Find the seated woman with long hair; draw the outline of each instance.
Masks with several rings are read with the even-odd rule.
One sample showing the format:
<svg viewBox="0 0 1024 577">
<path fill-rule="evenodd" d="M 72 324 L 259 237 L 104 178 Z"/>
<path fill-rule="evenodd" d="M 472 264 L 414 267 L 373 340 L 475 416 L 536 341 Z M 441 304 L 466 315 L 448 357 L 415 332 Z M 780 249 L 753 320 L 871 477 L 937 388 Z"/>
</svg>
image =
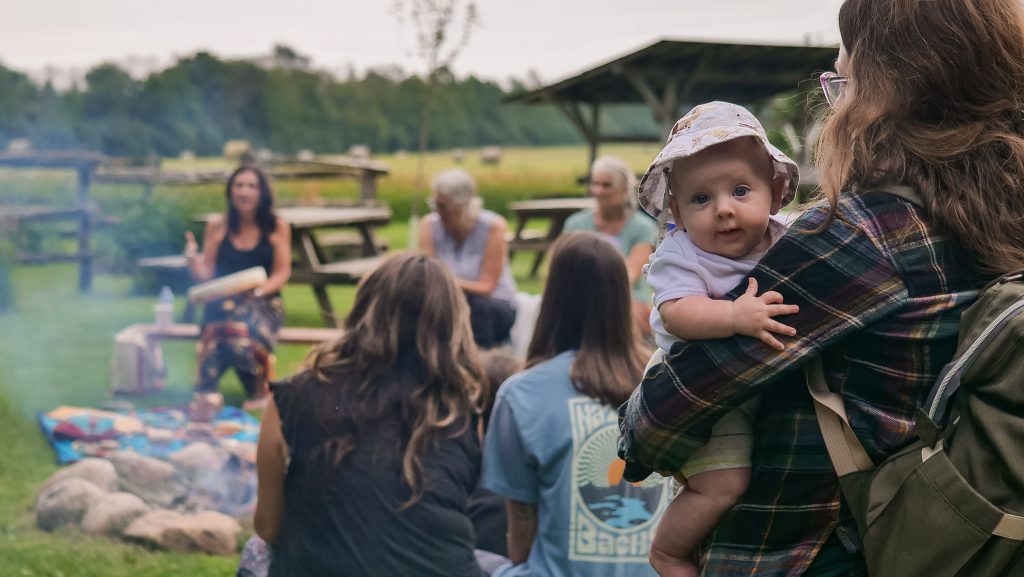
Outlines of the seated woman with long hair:
<svg viewBox="0 0 1024 577">
<path fill-rule="evenodd" d="M 259 491 L 255 522 L 257 534 L 274 546 L 270 576 L 310 576 L 314 575 L 478 577 L 481 573 L 474 556 L 474 533 L 465 505 L 478 480 L 480 457 L 477 418 L 483 377 L 470 328 L 468 307 L 451 274 L 438 260 L 421 254 L 405 253 L 387 260 L 361 282 L 341 339 L 312 356 L 309 368 L 273 388 L 273 397 L 263 417 L 257 460 Z"/>
<path fill-rule="evenodd" d="M 498 567 L 493 575 L 524 577 L 601 576 L 654 576 L 647 554 L 660 516 L 671 498 L 668 482 L 660 479 L 635 485 L 623 481 L 624 462 L 616 457 L 617 423 L 616 408 L 626 400 L 640 376 L 650 351 L 637 339 L 631 317 L 630 288 L 625 262 L 616 248 L 593 232 L 577 232 L 563 235 L 556 241 L 534 336 L 528 349 L 527 370 L 510 378 L 499 389 L 485 441 L 483 486 L 507 499 L 508 523 L 508 554 L 512 563 Z"/>
</svg>

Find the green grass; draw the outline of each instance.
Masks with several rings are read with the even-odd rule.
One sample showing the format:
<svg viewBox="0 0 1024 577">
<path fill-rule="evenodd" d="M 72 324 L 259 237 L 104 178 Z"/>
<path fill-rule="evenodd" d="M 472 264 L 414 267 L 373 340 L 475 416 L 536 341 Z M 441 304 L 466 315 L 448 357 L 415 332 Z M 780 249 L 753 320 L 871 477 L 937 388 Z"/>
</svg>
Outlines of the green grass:
<svg viewBox="0 0 1024 577">
<path fill-rule="evenodd" d="M 32 507 L 38 485 L 58 468 L 36 422 L 36 413 L 62 405 L 97 406 L 108 397 L 113 336 L 128 324 L 152 321 L 155 297 L 134 295 L 130 276 L 97 275 L 91 295 L 77 293 L 77 271 L 74 265 L 12 268 L 13 308 L 0 314 L 0 492 L 0 576 L 217 576 L 233 574 L 238 559 L 158 552 L 104 538 L 92 538 L 70 532 L 45 533 L 36 529 Z M 141 188 L 126 186 L 93 186 L 93 196 L 105 213 L 132 222 L 162 224 L 163 230 L 98 231 L 96 243 L 99 254 L 109 259 L 139 236 L 150 235 L 180 251 L 181 235 L 192 214 L 223 208 L 223 187 L 157 187 L 148 200 L 141 202 Z M 476 176 L 486 206 L 501 211 L 512 200 L 559 194 L 583 194 L 575 179 L 586 171 L 586 151 L 581 147 L 506 150 L 500 166 L 481 166 L 477 151 L 467 150 L 463 167 Z M 0 205 L 35 203 L 72 203 L 74 198 L 74 176 L 68 172 L 0 169 Z M 394 250 L 406 246 L 416 167 L 415 154 L 403 158 L 379 157 L 391 165 L 391 174 L 379 181 L 380 196 L 396 212 L 392 224 L 378 231 Z M 183 404 L 189 399 L 195 368 L 195 351 L 192 343 L 166 343 L 164 349 L 170 370 L 167 387 L 161 394 L 131 399 L 141 406 Z M 357 197 L 356 181 L 277 182 L 274 193 L 286 204 Z M 313 292 L 307 285 L 288 285 L 284 290 L 287 326 L 322 326 Z M 298 369 L 308 349 L 283 345 L 277 348 L 277 376 L 288 375 Z M 527 277 L 533 254 L 518 253 L 512 265 L 520 290 L 539 293 L 542 281 Z M 645 168 L 657 147 L 610 147 L 604 151 L 621 155 L 639 171 Z M 337 312 L 343 314 L 351 308 L 355 287 L 335 286 L 328 289 Z M 228 402 L 239 403 L 243 397 L 242 387 L 232 373 L 221 381 Z M 426 174 L 454 166 L 448 153 L 435 153 L 427 156 Z M 224 163 L 219 159 L 201 159 L 207 167 Z M 179 294 L 177 305 L 179 314 L 185 305 Z M 16 242 L 31 242 L 31 238 L 14 236 Z M 176 161 L 167 161 L 168 168 L 181 168 Z"/>
</svg>

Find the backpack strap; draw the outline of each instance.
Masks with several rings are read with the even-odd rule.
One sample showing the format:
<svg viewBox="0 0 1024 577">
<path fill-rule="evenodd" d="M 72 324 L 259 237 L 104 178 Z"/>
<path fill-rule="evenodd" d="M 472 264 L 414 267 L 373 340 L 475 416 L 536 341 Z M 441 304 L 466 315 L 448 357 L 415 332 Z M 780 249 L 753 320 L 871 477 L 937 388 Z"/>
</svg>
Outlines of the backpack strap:
<svg viewBox="0 0 1024 577">
<path fill-rule="evenodd" d="M 841 396 L 829 390 L 826 383 L 821 358 L 816 355 L 809 363 L 805 371 L 807 387 L 814 401 L 817 419 L 830 457 L 837 474 L 841 477 L 854 472 L 873 469 L 874 464 L 864 448 L 853 432 Z"/>
<path fill-rule="evenodd" d="M 925 405 L 928 418 L 934 423 L 940 424 L 945 421 L 950 401 L 960 387 L 962 377 L 973 365 L 975 361 L 1008 323 L 1018 314 L 1024 311 L 1024 299 L 1020 299 L 1009 306 L 993 320 L 971 344 L 944 367 L 930 393 Z M 1002 282 L 1009 282 L 1022 276 L 1019 273 L 1002 278 Z"/>
</svg>

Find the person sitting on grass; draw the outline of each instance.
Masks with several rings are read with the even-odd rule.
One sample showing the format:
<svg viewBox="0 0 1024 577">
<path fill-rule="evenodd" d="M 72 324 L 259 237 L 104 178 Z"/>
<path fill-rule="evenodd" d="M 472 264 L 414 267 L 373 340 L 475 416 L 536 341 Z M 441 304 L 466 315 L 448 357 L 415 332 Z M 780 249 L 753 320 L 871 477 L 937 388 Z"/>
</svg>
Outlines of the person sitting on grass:
<svg viewBox="0 0 1024 577">
<path fill-rule="evenodd" d="M 516 315 L 515 297 L 516 287 L 509 264 L 506 220 L 496 213 L 482 209 L 475 182 L 469 174 L 459 169 L 450 169 L 437 174 L 432 181 L 432 195 L 429 201 L 432 211 L 421 222 L 418 241 L 420 250 L 441 260 L 452 272 L 470 307 L 472 328 L 475 341 L 481 348 L 491 348 L 508 341 Z"/>
<path fill-rule="evenodd" d="M 389 258 L 360 282 L 340 339 L 314 353 L 306 369 L 273 387 L 273 397 L 263 416 L 257 452 L 258 498 L 254 522 L 258 535 L 273 547 L 270 577 L 345 575 L 351 577 L 390 577 L 412 575 L 427 577 L 479 577 L 482 572 L 475 557 L 473 527 L 466 511 L 467 498 L 477 485 L 481 458 L 478 424 L 484 378 L 470 329 L 469 310 L 455 279 L 439 260 L 410 251 Z"/>
</svg>

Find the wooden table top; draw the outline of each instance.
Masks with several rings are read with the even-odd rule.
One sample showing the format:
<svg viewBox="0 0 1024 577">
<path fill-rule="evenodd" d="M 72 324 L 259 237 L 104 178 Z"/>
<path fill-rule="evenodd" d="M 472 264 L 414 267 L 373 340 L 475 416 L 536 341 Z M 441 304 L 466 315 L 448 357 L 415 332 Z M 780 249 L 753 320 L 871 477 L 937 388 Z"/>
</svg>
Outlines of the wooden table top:
<svg viewBox="0 0 1024 577">
<path fill-rule="evenodd" d="M 530 213 L 543 214 L 548 213 L 573 212 L 594 207 L 594 200 L 590 197 L 569 197 L 567 198 L 553 198 L 511 202 L 508 206 L 509 210 L 517 214 Z"/>
<path fill-rule="evenodd" d="M 387 224 L 391 219 L 392 213 L 389 207 L 321 207 L 301 206 L 276 208 L 275 212 L 289 223 L 293 229 L 308 229 L 335 226 L 366 224 Z M 200 222 L 207 222 L 215 213 L 209 213 L 198 216 L 196 220 Z"/>
</svg>

